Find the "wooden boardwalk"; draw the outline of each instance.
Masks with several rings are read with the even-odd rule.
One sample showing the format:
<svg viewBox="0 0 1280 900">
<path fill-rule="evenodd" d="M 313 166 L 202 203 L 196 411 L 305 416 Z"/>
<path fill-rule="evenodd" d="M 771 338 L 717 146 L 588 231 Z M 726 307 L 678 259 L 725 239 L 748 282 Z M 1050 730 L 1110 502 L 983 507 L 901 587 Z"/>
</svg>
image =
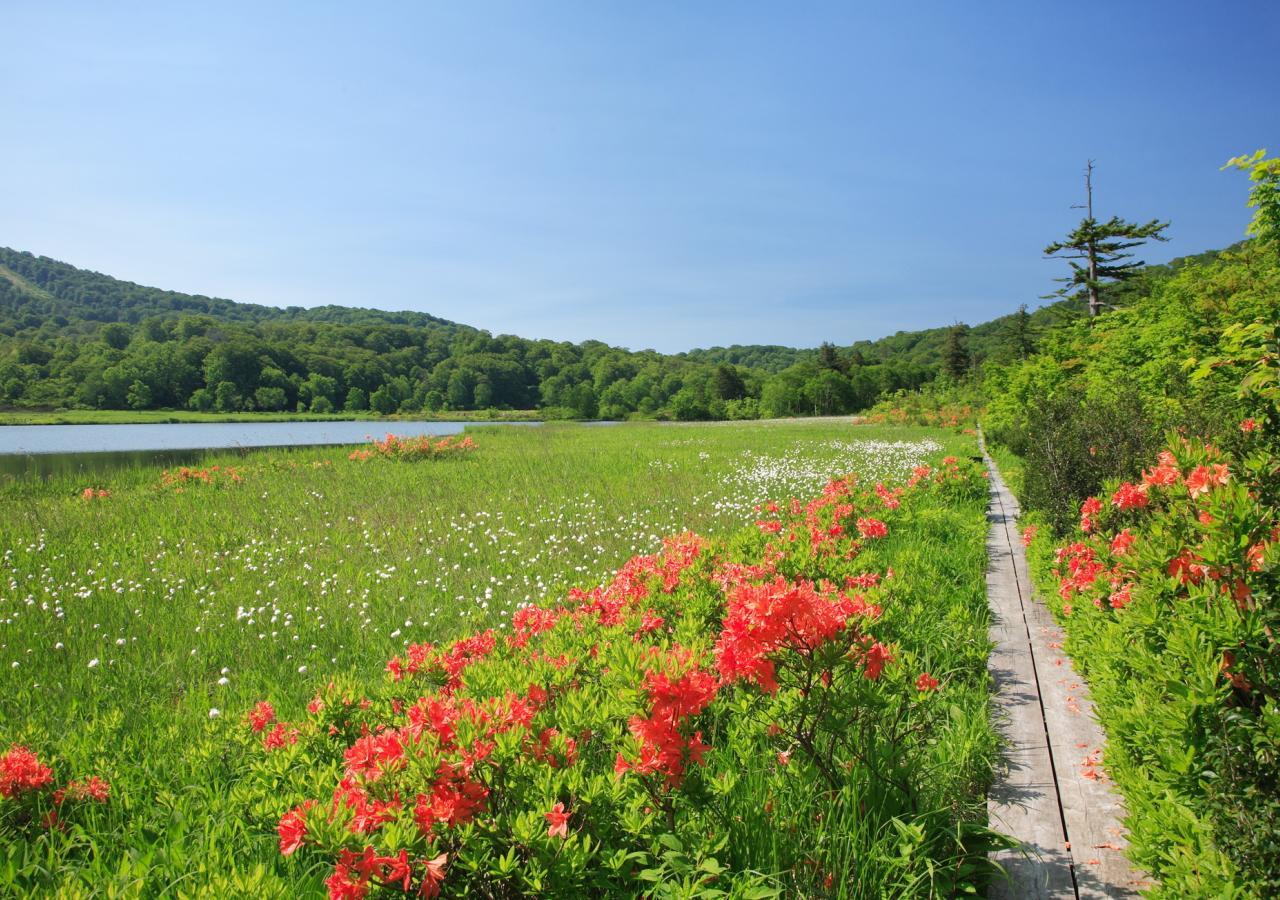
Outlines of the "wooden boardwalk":
<svg viewBox="0 0 1280 900">
<path fill-rule="evenodd" d="M 994 646 L 988 665 L 994 682 L 994 715 L 1007 744 L 988 799 L 990 825 L 1018 840 L 1020 848 L 993 855 L 1010 876 L 991 885 L 991 898 L 1082 897 L 1133 897 L 1147 882 L 1124 857 L 1123 800 L 1113 790 L 1101 764 L 1104 735 L 1095 718 L 1088 690 L 1061 649 L 1063 636 L 1046 607 L 1033 596 L 1023 547 L 1015 522 L 1018 506 L 989 457 L 990 487 L 987 588 L 992 617 L 990 636 Z"/>
</svg>

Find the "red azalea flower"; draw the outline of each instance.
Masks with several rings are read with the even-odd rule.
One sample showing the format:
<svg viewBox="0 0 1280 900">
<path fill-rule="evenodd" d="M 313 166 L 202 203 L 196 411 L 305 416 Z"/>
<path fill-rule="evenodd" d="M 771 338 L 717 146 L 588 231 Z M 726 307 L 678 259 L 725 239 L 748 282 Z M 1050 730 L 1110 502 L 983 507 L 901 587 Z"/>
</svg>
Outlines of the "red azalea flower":
<svg viewBox="0 0 1280 900">
<path fill-rule="evenodd" d="M 1089 497 L 1084 502 L 1081 507 L 1080 529 L 1087 534 L 1092 532 L 1096 526 L 1095 517 L 1102 509 L 1101 501 L 1095 497 Z"/>
<path fill-rule="evenodd" d="M 24 746 L 13 744 L 7 752 L 0 757 L 0 798 L 9 798 L 21 793 L 38 789 L 52 782 L 53 776 L 51 768 L 40 763 L 34 753 Z"/>
<path fill-rule="evenodd" d="M 1124 609 L 1132 600 L 1131 596 L 1132 584 L 1125 584 L 1110 594 L 1109 599 L 1110 606 L 1114 609 L 1119 610 Z"/>
<path fill-rule="evenodd" d="M 1111 504 L 1120 510 L 1146 507 L 1149 502 L 1148 491 L 1149 487 L 1147 484 L 1137 485 L 1124 481 L 1111 497 Z"/>
<path fill-rule="evenodd" d="M 396 885 L 405 893 L 409 891 L 412 880 L 412 866 L 408 858 L 407 850 L 401 849 L 396 856 L 378 856 L 373 859 L 373 863 L 380 871 L 380 878 L 387 886 Z"/>
<path fill-rule="evenodd" d="M 253 732 L 257 733 L 262 731 L 275 719 L 275 712 L 271 704 L 267 701 L 261 701 L 247 714 L 246 719 Z"/>
<path fill-rule="evenodd" d="M 301 805 L 294 807 L 281 818 L 277 828 L 280 840 L 280 853 L 287 856 L 293 854 L 304 844 L 307 831 L 305 816 L 306 812 L 315 804 L 315 800 L 308 800 Z"/>
<path fill-rule="evenodd" d="M 66 800 L 80 801 L 88 799 L 104 804 L 109 798 L 110 786 L 107 782 L 96 776 L 92 776 L 85 781 L 71 780 L 65 787 L 54 792 L 53 798 L 56 805 L 60 805 Z"/>
<path fill-rule="evenodd" d="M 1129 529 L 1127 528 L 1115 536 L 1110 545 L 1110 550 L 1113 555 L 1125 555 L 1136 539 Z"/>
<path fill-rule="evenodd" d="M 262 742 L 265 749 L 270 751 L 282 748 L 286 746 L 296 744 L 299 734 L 297 729 L 286 725 L 286 723 L 280 722 L 275 725 L 272 731 L 265 735 Z"/>
<path fill-rule="evenodd" d="M 857 529 L 863 538 L 882 538 L 887 536 L 887 527 L 885 523 L 879 520 L 872 518 L 859 518 L 857 521 Z"/>
<path fill-rule="evenodd" d="M 361 859 L 360 855 L 344 849 L 332 875 L 326 881 L 330 900 L 360 900 L 368 894 L 368 877 L 361 874 L 355 867 Z"/>
<path fill-rule="evenodd" d="M 1222 464 L 1213 464 L 1207 467 L 1203 465 L 1198 466 L 1187 476 L 1185 481 L 1189 494 L 1193 499 L 1209 492 L 1213 487 L 1225 485 L 1231 477 L 1228 468 Z"/>
<path fill-rule="evenodd" d="M 887 664 L 893 662 L 894 658 L 886 645 L 876 641 L 863 652 L 864 675 L 871 680 L 877 680 Z"/>
<path fill-rule="evenodd" d="M 543 815 L 549 824 L 548 837 L 556 837 L 567 838 L 568 834 L 567 823 L 571 815 L 565 811 L 563 802 L 556 802 L 551 811 Z"/>
<path fill-rule="evenodd" d="M 448 853 L 443 853 L 424 864 L 424 878 L 420 888 L 420 895 L 428 900 L 440 896 L 440 885 L 445 878 Z"/>
</svg>

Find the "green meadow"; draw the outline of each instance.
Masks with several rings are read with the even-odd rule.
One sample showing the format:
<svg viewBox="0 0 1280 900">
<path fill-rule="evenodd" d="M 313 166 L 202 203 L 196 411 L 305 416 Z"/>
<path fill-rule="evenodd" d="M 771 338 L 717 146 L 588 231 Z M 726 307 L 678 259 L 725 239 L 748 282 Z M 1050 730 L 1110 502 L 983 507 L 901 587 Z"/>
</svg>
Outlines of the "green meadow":
<svg viewBox="0 0 1280 900">
<path fill-rule="evenodd" d="M 6 840 L 0 854 L 0 883 L 20 890 L 51 889 L 129 894 L 283 892 L 300 876 L 320 890 L 322 867 L 280 857 L 273 826 L 246 819 L 240 793 L 247 764 L 227 747 L 253 703 L 269 696 L 282 717 L 302 715 L 307 700 L 326 684 L 377 685 L 387 661 L 412 642 L 442 642 L 489 627 L 506 628 L 521 604 L 554 604 L 574 585 L 597 585 L 634 554 L 656 552 L 663 536 L 688 531 L 722 539 L 751 530 L 765 501 L 814 497 L 831 476 L 857 471 L 865 483 L 902 481 L 917 464 L 975 452 L 972 438 L 941 429 L 875 427 L 828 420 L 816 422 L 487 428 L 474 434 L 479 448 L 465 456 L 410 462 L 350 459 L 350 446 L 210 454 L 196 467 L 206 475 L 183 480 L 149 465 L 122 468 L 93 479 L 9 480 L 0 490 L 0 735 L 55 761 L 59 775 L 96 773 L 112 785 L 112 797 L 61 831 L 52 829 L 34 841 Z M 943 576 L 961 586 L 969 642 L 950 663 L 968 668 L 977 759 L 990 750 L 985 718 L 982 504 L 977 502 L 900 539 L 891 559 L 919 571 L 922 604 Z"/>
</svg>

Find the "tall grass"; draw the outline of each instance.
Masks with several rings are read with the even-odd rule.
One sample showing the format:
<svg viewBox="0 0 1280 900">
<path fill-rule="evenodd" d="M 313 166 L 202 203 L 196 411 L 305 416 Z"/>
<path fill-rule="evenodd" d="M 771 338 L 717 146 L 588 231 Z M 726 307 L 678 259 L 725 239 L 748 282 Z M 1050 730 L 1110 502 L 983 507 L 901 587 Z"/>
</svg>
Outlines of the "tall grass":
<svg viewBox="0 0 1280 900">
<path fill-rule="evenodd" d="M 0 847 L 0 884 L 89 885 L 130 893 L 268 894 L 284 889 L 274 841 L 238 817 L 239 761 L 222 753 L 219 737 L 256 700 L 270 694 L 284 717 L 298 715 L 318 682 L 377 679 L 386 660 L 410 642 L 438 641 L 509 620 L 516 605 L 558 598 L 572 585 L 595 583 L 633 554 L 655 550 L 662 535 L 688 530 L 725 535 L 752 521 L 754 503 L 809 492 L 831 474 L 855 469 L 870 477 L 900 475 L 921 458 L 971 452 L 971 439 L 931 429 L 855 427 L 829 422 L 760 425 L 485 428 L 473 456 L 414 464 L 350 461 L 344 448 L 211 455 L 203 465 L 236 466 L 243 481 L 162 488 L 159 467 L 134 466 L 95 479 L 111 496 L 85 501 L 76 475 L 0 488 L 0 743 L 21 742 L 54 754 L 68 770 L 99 773 L 113 783 L 113 803 L 89 813 L 96 819 L 49 835 L 45 844 L 6 840 Z M 886 563 L 929 573 L 894 629 L 935 629 L 940 656 L 966 666 L 977 698 L 985 652 L 980 509 L 933 513 L 916 537 L 884 550 Z M 940 761 L 938 778 L 982 780 L 989 736 L 961 715 L 963 759 Z M 861 846 L 854 803 L 838 833 L 854 856 Z M 928 449 L 885 443 L 935 440 Z M 767 839 L 748 828 L 739 840 Z"/>
</svg>

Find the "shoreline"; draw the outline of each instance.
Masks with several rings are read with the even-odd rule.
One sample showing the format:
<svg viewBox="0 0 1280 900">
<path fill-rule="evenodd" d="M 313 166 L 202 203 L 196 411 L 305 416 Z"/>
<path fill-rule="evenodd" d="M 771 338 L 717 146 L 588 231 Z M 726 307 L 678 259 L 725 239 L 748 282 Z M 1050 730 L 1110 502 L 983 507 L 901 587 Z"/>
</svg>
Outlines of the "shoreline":
<svg viewBox="0 0 1280 900">
<path fill-rule="evenodd" d="M 146 411 L 104 410 L 19 411 L 0 411 L 0 426 L 167 424 L 208 424 L 298 422 L 424 422 L 499 423 L 544 421 L 537 410 L 519 410 L 501 411 L 502 415 L 453 410 L 449 414 L 428 412 L 385 415 L 362 413 L 317 414 L 307 413 L 246 412 L 238 413 L 205 413 L 175 410 L 150 410 Z"/>
</svg>

